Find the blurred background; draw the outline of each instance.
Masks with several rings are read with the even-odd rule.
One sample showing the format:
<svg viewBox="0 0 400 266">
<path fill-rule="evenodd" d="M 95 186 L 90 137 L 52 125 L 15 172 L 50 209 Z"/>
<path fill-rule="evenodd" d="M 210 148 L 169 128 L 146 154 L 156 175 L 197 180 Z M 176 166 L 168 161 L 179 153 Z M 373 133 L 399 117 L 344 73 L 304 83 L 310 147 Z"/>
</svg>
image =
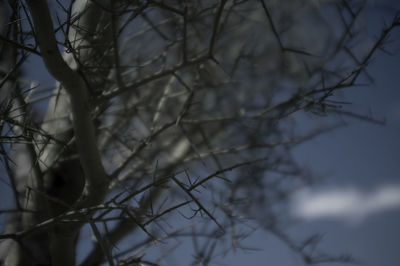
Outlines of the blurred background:
<svg viewBox="0 0 400 266">
<path fill-rule="evenodd" d="M 343 93 L 343 99 L 351 103 L 346 108 L 369 115 L 375 118 L 386 122 L 384 126 L 345 117 L 343 121 L 345 126 L 300 145 L 295 151 L 295 155 L 299 161 L 313 169 L 321 178 L 320 182 L 294 195 L 291 202 L 291 217 L 297 222 L 289 230 L 300 240 L 314 233 L 320 233 L 321 239 L 319 247 L 327 252 L 338 254 L 344 253 L 349 254 L 363 266 L 400 266 L 400 109 L 400 33 L 397 29 L 386 47 L 387 52 L 379 51 L 367 69 L 374 79 L 373 85 L 353 88 Z M 274 265 L 293 266 L 304 265 L 303 261 L 294 254 L 274 236 L 259 230 L 244 242 L 250 248 L 261 249 L 261 251 L 238 252 L 223 262 L 227 265 Z M 396 9 L 386 8 L 390 5 L 400 7 L 400 1 L 376 1 L 371 3 L 367 16 L 368 36 L 374 41 L 381 31 L 377 26 L 383 21 L 390 23 Z M 308 116 L 297 123 L 307 123 L 307 119 L 316 119 Z M 330 263 L 336 266 L 349 265 L 342 263 Z"/>
</svg>

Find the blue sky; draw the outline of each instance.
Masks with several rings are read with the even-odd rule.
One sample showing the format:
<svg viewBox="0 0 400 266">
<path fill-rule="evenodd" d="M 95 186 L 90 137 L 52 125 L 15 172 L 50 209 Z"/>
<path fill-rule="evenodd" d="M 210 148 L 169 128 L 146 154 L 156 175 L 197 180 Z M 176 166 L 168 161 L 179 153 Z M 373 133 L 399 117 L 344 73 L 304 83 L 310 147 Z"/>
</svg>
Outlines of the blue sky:
<svg viewBox="0 0 400 266">
<path fill-rule="evenodd" d="M 381 126 L 349 118 L 343 118 L 347 126 L 316 138 L 298 147 L 295 153 L 297 159 L 312 168 L 314 172 L 324 177 L 321 182 L 302 191 L 293 197 L 292 208 L 292 217 L 299 222 L 289 230 L 298 239 L 303 239 L 313 233 L 320 233 L 324 235 L 319 248 L 334 254 L 349 253 L 364 266 L 400 266 L 400 139 L 400 30 L 392 33 L 392 42 L 385 47 L 393 54 L 378 52 L 367 70 L 374 77 L 374 83 L 370 86 L 352 88 L 344 93 L 344 99 L 353 103 L 345 108 L 365 114 L 370 112 L 374 118 L 386 120 L 386 126 Z M 249 246 L 263 248 L 261 252 L 239 252 L 223 261 L 227 265 L 251 265 L 298 266 L 303 264 L 300 258 L 291 252 L 278 240 L 268 233 L 258 231 L 246 241 Z M 384 9 L 370 8 L 367 15 L 368 35 L 372 40 L 379 32 L 378 26 L 384 20 L 389 23 L 395 9 Z M 400 2 L 390 1 L 381 1 L 382 6 L 389 3 L 399 6 Z M 328 265 L 341 266 L 346 264 L 338 263 Z"/>
</svg>

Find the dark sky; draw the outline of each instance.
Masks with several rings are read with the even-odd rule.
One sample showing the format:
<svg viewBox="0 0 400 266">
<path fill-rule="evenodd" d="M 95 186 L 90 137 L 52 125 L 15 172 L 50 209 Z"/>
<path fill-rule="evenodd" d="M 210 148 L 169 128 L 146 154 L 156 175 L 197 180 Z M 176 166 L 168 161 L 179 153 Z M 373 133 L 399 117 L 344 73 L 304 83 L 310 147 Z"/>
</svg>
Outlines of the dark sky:
<svg viewBox="0 0 400 266">
<path fill-rule="evenodd" d="M 374 78 L 374 85 L 352 88 L 344 93 L 344 99 L 352 104 L 345 109 L 358 111 L 362 114 L 369 114 L 378 119 L 386 119 L 386 125 L 382 126 L 344 117 L 347 126 L 324 135 L 300 146 L 296 151 L 296 158 L 325 178 L 319 183 L 297 195 L 293 200 L 293 216 L 300 222 L 290 230 L 300 240 L 313 233 L 323 233 L 323 239 L 320 245 L 321 249 L 333 254 L 349 253 L 364 266 L 400 266 L 400 138 L 400 30 L 396 29 L 391 36 L 392 42 L 384 47 L 393 54 L 378 52 L 367 70 Z M 248 246 L 264 249 L 259 252 L 239 252 L 223 260 L 224 264 L 233 266 L 252 265 L 297 266 L 304 265 L 299 257 L 292 253 L 273 236 L 262 231 L 258 231 L 245 242 Z M 373 40 L 378 34 L 383 20 L 390 24 L 394 9 L 382 8 L 387 4 L 395 4 L 399 9 L 400 1 L 374 1 L 382 7 L 369 9 L 366 17 L 368 28 L 368 36 Z M 346 264 L 337 263 L 328 265 L 341 266 Z"/>
</svg>

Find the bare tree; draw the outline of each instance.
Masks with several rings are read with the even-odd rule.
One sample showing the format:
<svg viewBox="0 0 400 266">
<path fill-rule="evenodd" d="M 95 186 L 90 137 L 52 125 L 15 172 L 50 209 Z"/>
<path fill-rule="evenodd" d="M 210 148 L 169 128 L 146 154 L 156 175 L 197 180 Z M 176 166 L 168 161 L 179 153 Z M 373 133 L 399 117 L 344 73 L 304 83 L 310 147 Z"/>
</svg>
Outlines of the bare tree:
<svg viewBox="0 0 400 266">
<path fill-rule="evenodd" d="M 309 264 L 338 260 L 349 261 L 349 257 L 333 257 L 315 252 L 313 248 L 318 238 L 312 237 L 299 244 L 285 233 L 284 205 L 291 192 L 314 181 L 312 175 L 292 158 L 291 150 L 297 145 L 327 130 L 318 126 L 306 132 L 299 132 L 294 122 L 297 114 L 303 112 L 322 117 L 328 114 L 343 114 L 378 123 L 371 117 L 349 112 L 335 97 L 335 92 L 356 86 L 368 79 L 367 66 L 376 51 L 384 45 L 389 35 L 400 23 L 400 16 L 392 17 L 374 43 L 365 43 L 362 18 L 367 1 L 322 1 L 208 0 L 164 1 L 88 0 L 62 1 L 28 0 L 22 1 L 2 0 L 1 5 L 1 152 L 4 171 L 13 192 L 8 200 L 14 201 L 14 208 L 2 212 L 8 216 L 0 248 L 1 258 L 5 265 L 101 265 L 164 265 L 182 243 L 192 243 L 193 265 L 208 265 L 213 259 L 241 246 L 240 242 L 257 226 L 274 233 Z M 45 88 L 26 79 L 21 67 L 36 67 L 27 61 L 31 57 L 40 57 L 55 82 L 54 88 Z M 83 259 L 77 262 L 77 246 Z M 41 110 L 47 104 L 45 115 Z"/>
</svg>

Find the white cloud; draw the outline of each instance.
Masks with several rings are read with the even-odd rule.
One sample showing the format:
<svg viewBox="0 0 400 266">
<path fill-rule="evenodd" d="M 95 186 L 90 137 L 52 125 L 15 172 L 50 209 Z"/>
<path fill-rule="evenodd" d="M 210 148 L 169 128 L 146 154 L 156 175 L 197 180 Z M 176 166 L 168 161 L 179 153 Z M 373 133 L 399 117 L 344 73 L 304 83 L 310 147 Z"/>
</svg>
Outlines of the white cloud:
<svg viewBox="0 0 400 266">
<path fill-rule="evenodd" d="M 354 188 L 339 188 L 326 190 L 314 191 L 306 189 L 295 194 L 292 199 L 291 211 L 293 216 L 305 220 L 313 220 L 326 218 L 343 220 L 347 222 L 354 223 L 360 222 L 367 217 L 376 213 L 386 210 L 400 208 L 400 185 L 394 185 L 392 186 L 384 186 L 369 192 L 364 192 Z"/>
</svg>

